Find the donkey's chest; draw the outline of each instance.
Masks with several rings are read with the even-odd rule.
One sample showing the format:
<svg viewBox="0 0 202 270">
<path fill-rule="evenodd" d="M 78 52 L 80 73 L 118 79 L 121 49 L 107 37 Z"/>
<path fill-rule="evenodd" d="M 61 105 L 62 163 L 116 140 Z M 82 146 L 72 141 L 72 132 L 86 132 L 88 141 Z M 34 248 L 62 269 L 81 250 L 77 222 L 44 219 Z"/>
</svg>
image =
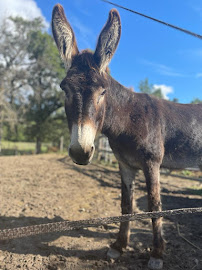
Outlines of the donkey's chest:
<svg viewBox="0 0 202 270">
<path fill-rule="evenodd" d="M 113 148 L 113 152 L 116 158 L 119 162 L 124 164 L 131 168 L 138 169 L 142 169 L 142 163 L 139 158 L 135 153 L 136 152 L 128 151 L 120 151 L 120 147 L 119 149 L 115 148 L 114 150 Z"/>
<path fill-rule="evenodd" d="M 163 148 L 162 150 L 161 144 L 149 144 L 151 145 L 146 144 L 146 145 L 142 144 L 138 144 L 133 140 L 130 139 L 132 138 L 122 138 L 119 140 L 109 140 L 110 145 L 116 158 L 119 162 L 123 163 L 128 166 L 135 169 L 142 169 L 144 165 L 146 159 L 150 159 L 154 158 L 160 161 L 161 159 Z"/>
</svg>

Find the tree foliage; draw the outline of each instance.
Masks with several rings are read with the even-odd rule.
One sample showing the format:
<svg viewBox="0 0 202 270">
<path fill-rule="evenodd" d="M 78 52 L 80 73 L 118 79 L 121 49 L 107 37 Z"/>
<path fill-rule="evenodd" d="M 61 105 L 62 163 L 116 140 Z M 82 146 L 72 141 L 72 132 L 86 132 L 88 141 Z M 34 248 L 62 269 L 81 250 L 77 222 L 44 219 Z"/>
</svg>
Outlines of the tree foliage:
<svg viewBox="0 0 202 270">
<path fill-rule="evenodd" d="M 37 152 L 40 152 L 41 141 L 46 139 L 47 134 L 51 134 L 51 125 L 54 121 L 54 118 L 57 114 L 57 122 L 60 114 L 56 111 L 63 106 L 63 93 L 59 88 L 59 84 L 64 75 L 64 69 L 62 64 L 56 47 L 51 36 L 43 30 L 42 20 L 38 18 L 30 21 L 18 17 L 14 18 L 9 18 L 1 25 L 0 32 L 0 99 L 1 121 L 6 127 L 6 131 L 7 139 L 13 137 L 7 117 L 10 115 L 10 118 L 18 120 L 15 130 L 19 130 L 19 125 L 23 126 L 25 138 L 32 140 L 36 140 L 37 144 Z M 1 119 L 4 114 L 7 118 Z M 2 131 L 1 125 L 0 130 Z"/>
<path fill-rule="evenodd" d="M 36 147 L 37 153 L 40 153 L 41 142 L 44 140 L 48 129 L 48 133 L 51 132 L 51 125 L 48 125 L 49 121 L 46 121 L 50 118 L 55 116 L 54 115 L 59 108 L 63 106 L 62 98 L 63 94 L 58 85 L 59 85 L 60 80 L 64 75 L 64 70 L 59 57 L 58 52 L 52 38 L 49 34 L 38 31 L 32 31 L 30 34 L 30 43 L 28 47 L 29 58 L 33 63 L 29 71 L 29 75 L 28 82 L 33 90 L 31 94 L 28 97 L 29 102 L 28 103 L 26 116 L 29 123 L 32 123 L 31 127 L 29 127 L 29 131 L 36 140 L 37 145 Z"/>
<path fill-rule="evenodd" d="M 141 93 L 145 93 L 156 96 L 158 98 L 164 98 L 163 94 L 161 90 L 161 88 L 156 88 L 158 89 L 154 88 L 154 86 L 153 85 L 149 83 L 148 78 L 145 79 L 141 81 L 140 80 L 139 87 Z"/>
<path fill-rule="evenodd" d="M 202 100 L 198 99 L 200 98 L 196 98 L 192 101 L 190 102 L 193 104 L 198 104 L 202 103 Z"/>
</svg>

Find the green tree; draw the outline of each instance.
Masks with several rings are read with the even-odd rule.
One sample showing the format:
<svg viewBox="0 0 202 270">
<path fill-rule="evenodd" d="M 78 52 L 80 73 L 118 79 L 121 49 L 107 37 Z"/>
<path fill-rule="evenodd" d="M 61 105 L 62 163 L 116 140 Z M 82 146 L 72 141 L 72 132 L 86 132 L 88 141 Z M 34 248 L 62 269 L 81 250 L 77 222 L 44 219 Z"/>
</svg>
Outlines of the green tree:
<svg viewBox="0 0 202 270">
<path fill-rule="evenodd" d="M 7 139 L 11 139 L 14 129 L 17 134 L 19 123 L 23 120 L 24 108 L 26 96 L 23 90 L 27 85 L 27 78 L 28 76 L 27 67 L 31 65 L 31 61 L 28 61 L 28 56 L 27 49 L 29 42 L 29 34 L 31 30 L 35 29 L 39 29 L 43 26 L 40 19 L 35 19 L 31 21 L 25 20 L 19 17 L 14 18 L 10 17 L 4 20 L 0 27 L 0 96 L 0 116 L 1 114 L 0 130 L 1 138 L 3 135 L 3 125 L 7 125 Z"/>
<path fill-rule="evenodd" d="M 140 92 L 143 93 L 152 94 L 152 90 L 153 86 L 152 84 L 149 84 L 148 78 L 143 79 L 145 80 L 140 81 L 139 86 Z"/>
<path fill-rule="evenodd" d="M 200 98 L 195 98 L 192 102 L 191 100 L 191 104 L 197 104 L 202 103 L 202 100 L 198 99 Z"/>
<path fill-rule="evenodd" d="M 62 64 L 56 47 L 51 36 L 45 32 L 40 18 L 29 21 L 19 17 L 8 19 L 0 26 L 0 141 L 2 136 L 3 129 L 8 139 L 23 139 L 36 140 L 36 151 L 38 154 L 41 150 L 41 142 L 49 139 L 55 141 L 57 136 L 64 136 L 64 125 L 66 125 L 66 119 L 64 122 L 64 112 L 62 113 L 60 108 L 63 104 L 64 94 L 59 88 L 59 84 L 64 75 L 64 68 Z M 14 122 L 16 118 L 15 133 L 11 130 L 10 123 Z M 55 126 L 57 132 L 52 130 Z"/>
<path fill-rule="evenodd" d="M 4 126 L 6 125 L 8 131 L 7 134 L 8 138 L 10 138 L 13 130 L 17 130 L 17 127 L 23 111 L 23 99 L 22 88 L 26 83 L 26 79 L 27 71 L 26 73 L 27 58 L 28 32 L 40 24 L 40 20 L 35 20 L 30 23 L 29 21 L 26 21 L 19 17 L 15 18 L 10 17 L 5 19 L 0 26 L 0 145 L 3 134 Z"/>
<path fill-rule="evenodd" d="M 25 96 L 21 88 L 27 85 L 28 70 L 27 68 L 33 63 L 30 61 L 28 61 L 28 54 L 27 50 L 30 43 L 30 32 L 34 29 L 35 31 L 42 28 L 42 23 L 40 19 L 35 19 L 31 21 L 23 19 L 19 17 L 14 18 L 10 17 L 5 20 L 1 26 L 0 31 L 0 66 L 1 82 L 6 90 L 5 94 L 8 101 L 11 105 L 24 103 L 24 98 Z"/>
<path fill-rule="evenodd" d="M 156 97 L 160 98 L 164 98 L 162 93 L 161 88 L 154 88 L 154 86 L 153 85 L 149 83 L 148 78 L 145 79 L 141 81 L 140 80 L 139 87 L 141 93 L 145 93 L 156 96 Z"/>
<path fill-rule="evenodd" d="M 171 101 L 175 103 L 179 103 L 179 99 L 177 98 L 173 98 Z"/>
<path fill-rule="evenodd" d="M 67 145 L 69 145 L 70 139 L 70 137 L 67 123 L 64 107 L 59 108 L 55 114 L 54 112 L 54 116 L 48 118 L 48 119 L 45 123 L 44 129 L 46 132 L 45 137 L 45 141 L 50 142 L 52 142 L 52 145 L 58 147 L 59 149 L 60 139 L 62 137 L 63 137 L 64 143 Z"/>
<path fill-rule="evenodd" d="M 30 43 L 28 47 L 29 59 L 35 63 L 30 67 L 29 72 L 30 76 L 29 77 L 28 82 L 32 89 L 32 93 L 28 96 L 27 119 L 29 121 L 28 132 L 36 141 L 36 153 L 41 153 L 41 142 L 46 139 L 47 134 L 52 133 L 52 123 L 57 113 L 57 110 L 63 106 L 63 99 L 64 97 L 62 92 L 59 88 L 59 84 L 62 78 L 64 78 L 64 69 L 59 57 L 58 52 L 52 38 L 48 33 L 44 33 L 41 31 L 32 31 L 30 34 Z"/>
</svg>

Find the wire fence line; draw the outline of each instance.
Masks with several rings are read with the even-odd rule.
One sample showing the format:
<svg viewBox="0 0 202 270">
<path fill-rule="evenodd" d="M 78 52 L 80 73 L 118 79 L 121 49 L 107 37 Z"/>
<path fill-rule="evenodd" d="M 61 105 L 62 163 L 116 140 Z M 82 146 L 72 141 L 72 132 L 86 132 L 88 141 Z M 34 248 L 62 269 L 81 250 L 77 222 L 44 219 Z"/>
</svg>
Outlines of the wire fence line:
<svg viewBox="0 0 202 270">
<path fill-rule="evenodd" d="M 32 236 L 40 234 L 56 232 L 68 231 L 83 228 L 92 227 L 96 227 L 102 225 L 117 223 L 122 222 L 138 220 L 151 218 L 168 217 L 172 216 L 181 215 L 193 214 L 202 213 L 202 206 L 197 208 L 188 208 L 176 209 L 161 211 L 149 212 L 129 214 L 120 216 L 109 217 L 75 221 L 66 221 L 51 223 L 37 225 L 8 229 L 0 230 L 0 240 L 5 240 L 24 237 Z"/>
<path fill-rule="evenodd" d="M 154 21 L 167 26 L 179 31 L 180 31 L 193 36 L 197 38 L 202 39 L 202 35 L 195 33 L 191 31 L 174 25 L 163 21 L 152 17 L 139 12 L 133 10 L 120 5 L 109 1 L 107 0 L 100 0 L 104 2 L 112 5 L 125 10 L 141 16 Z"/>
</svg>

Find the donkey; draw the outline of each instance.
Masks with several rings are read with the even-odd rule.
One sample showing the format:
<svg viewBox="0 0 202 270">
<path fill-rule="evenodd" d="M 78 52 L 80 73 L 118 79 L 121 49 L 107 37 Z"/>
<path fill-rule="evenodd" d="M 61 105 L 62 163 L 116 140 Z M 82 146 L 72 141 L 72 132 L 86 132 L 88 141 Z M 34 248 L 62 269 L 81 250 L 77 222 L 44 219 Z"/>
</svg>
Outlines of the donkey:
<svg viewBox="0 0 202 270">
<path fill-rule="evenodd" d="M 95 150 L 94 141 L 97 132 L 101 132 L 108 137 L 111 148 L 119 163 L 121 177 L 122 197 L 121 202 L 122 214 L 133 214 L 133 184 L 137 170 L 142 169 L 145 176 L 148 195 L 148 205 L 149 211 L 161 211 L 161 206 L 159 174 L 160 167 L 179 169 L 189 166 L 202 165 L 202 104 L 195 105 L 179 104 L 156 98 L 144 93 L 136 93 L 121 85 L 108 74 L 107 67 L 119 43 L 121 32 L 121 25 L 119 13 L 115 8 L 111 10 L 107 21 L 99 36 L 95 52 L 86 50 L 79 52 L 74 33 L 66 17 L 62 6 L 58 4 L 53 8 L 52 21 L 52 32 L 61 57 L 65 65 L 67 73 L 60 86 L 65 93 L 65 108 L 71 139 L 69 150 L 69 154 L 74 163 L 81 165 L 87 165 L 92 159 Z M 152 220 L 153 230 L 153 248 L 148 265 L 150 269 L 161 269 L 163 265 L 163 259 L 164 241 L 162 235 L 162 218 L 156 218 Z M 113 243 L 108 251 L 108 256 L 112 258 L 118 258 L 126 247 L 129 241 L 130 230 L 128 222 L 122 222 L 120 226 L 117 241 Z"/>
</svg>

